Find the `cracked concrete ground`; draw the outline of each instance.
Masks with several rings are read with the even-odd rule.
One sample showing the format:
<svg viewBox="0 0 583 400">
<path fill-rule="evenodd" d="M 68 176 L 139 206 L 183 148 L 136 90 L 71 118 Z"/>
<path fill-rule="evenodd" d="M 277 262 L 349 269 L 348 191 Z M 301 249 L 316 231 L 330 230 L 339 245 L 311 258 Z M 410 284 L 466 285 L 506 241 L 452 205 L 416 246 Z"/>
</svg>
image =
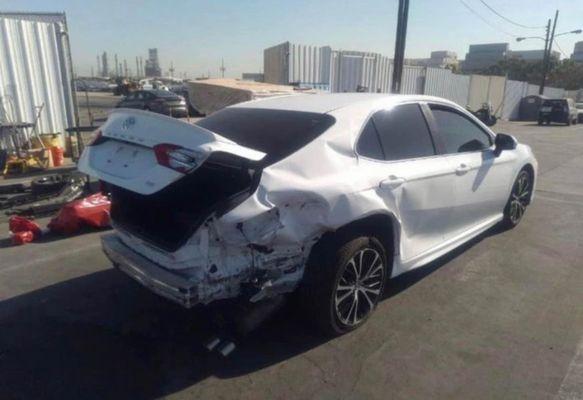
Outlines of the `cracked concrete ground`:
<svg viewBox="0 0 583 400">
<path fill-rule="evenodd" d="M 148 399 L 152 398 L 243 399 L 336 399 L 340 398 L 451 399 L 583 399 L 583 126 L 539 126 L 529 123 L 499 123 L 494 130 L 513 134 L 533 147 L 540 163 L 540 178 L 535 201 L 520 226 L 511 232 L 490 232 L 435 263 L 392 281 L 385 299 L 365 326 L 351 334 L 330 341 L 314 333 L 291 308 L 286 308 L 241 344 L 227 360 L 206 351 L 201 343 L 213 333 L 208 310 L 184 310 L 152 294 L 110 267 L 97 244 L 100 233 L 90 233 L 66 239 L 49 239 L 19 248 L 11 247 L 7 239 L 0 240 L 0 398 Z M 1 224 L 1 238 L 7 237 L 7 225 Z"/>
</svg>

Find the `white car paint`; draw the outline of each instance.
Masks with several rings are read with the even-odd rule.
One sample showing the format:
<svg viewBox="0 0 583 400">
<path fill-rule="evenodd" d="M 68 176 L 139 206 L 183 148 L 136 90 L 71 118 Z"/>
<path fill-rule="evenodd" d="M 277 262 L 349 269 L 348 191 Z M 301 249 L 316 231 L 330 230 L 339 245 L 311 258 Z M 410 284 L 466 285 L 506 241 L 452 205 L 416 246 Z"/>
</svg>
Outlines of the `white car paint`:
<svg viewBox="0 0 583 400">
<path fill-rule="evenodd" d="M 493 156 L 494 146 L 484 151 L 397 161 L 379 161 L 358 155 L 355 146 L 365 122 L 377 110 L 389 109 L 400 103 L 436 103 L 450 107 L 465 115 L 494 137 L 489 128 L 462 108 L 447 100 L 425 96 L 401 96 L 361 93 L 293 96 L 247 102 L 232 107 L 287 110 L 327 113 L 337 121 L 324 133 L 291 155 L 265 168 L 257 189 L 250 197 L 222 216 L 211 215 L 182 247 L 171 253 L 158 248 L 117 226 L 116 238 L 132 254 L 131 269 L 140 269 L 140 263 L 149 265 L 139 275 L 125 271 L 160 294 L 171 297 L 157 286 L 163 278 L 156 278 L 152 270 L 174 271 L 192 286 L 197 301 L 181 303 L 188 306 L 196 302 L 206 303 L 239 295 L 242 283 L 248 282 L 262 272 L 261 286 L 251 300 L 293 291 L 302 279 L 305 263 L 313 246 L 321 236 L 368 216 L 379 214 L 388 216 L 392 222 L 394 241 L 393 277 L 431 261 L 469 240 L 503 219 L 503 210 L 518 172 L 528 163 L 536 173 L 537 163 L 529 147 L 519 144 L 515 150 L 504 151 L 497 157 Z M 225 151 L 253 160 L 262 159 L 263 153 L 239 145 L 197 126 L 160 115 L 124 109 L 114 111 L 102 129 L 104 136 L 124 141 L 87 148 L 81 158 L 78 169 L 103 180 L 143 194 L 151 194 L 182 177 L 180 173 L 156 164 L 151 147 L 160 142 L 179 144 L 200 153 L 199 166 L 212 151 Z M 126 259 L 117 246 L 115 250 L 106 244 L 104 240 L 106 253 L 117 263 L 124 263 Z M 120 143 L 130 148 L 123 151 L 122 162 L 111 163 Z M 143 153 L 132 166 L 125 162 L 136 149 Z"/>
</svg>

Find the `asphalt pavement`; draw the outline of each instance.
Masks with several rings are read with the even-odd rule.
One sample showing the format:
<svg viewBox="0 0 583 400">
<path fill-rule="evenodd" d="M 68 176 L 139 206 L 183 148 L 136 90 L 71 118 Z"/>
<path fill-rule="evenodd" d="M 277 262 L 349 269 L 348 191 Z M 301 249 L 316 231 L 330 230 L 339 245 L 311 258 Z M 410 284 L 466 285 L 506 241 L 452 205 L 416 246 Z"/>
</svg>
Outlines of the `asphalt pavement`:
<svg viewBox="0 0 583 400">
<path fill-rule="evenodd" d="M 202 344 L 216 331 L 210 322 L 213 310 L 203 309 L 185 310 L 152 294 L 111 267 L 99 248 L 99 232 L 89 232 L 70 238 L 51 237 L 22 247 L 11 247 L 6 224 L 0 224 L 0 399 L 93 399 L 116 398 L 132 399 L 173 398 L 220 399 L 430 399 L 583 399 L 583 126 L 538 126 L 532 123 L 499 123 L 494 130 L 512 134 L 533 147 L 540 165 L 536 197 L 518 228 L 508 232 L 491 231 L 436 262 L 395 279 L 374 316 L 361 329 L 332 341 L 314 332 L 291 306 L 283 309 L 259 329 L 240 342 L 237 349 L 227 359 L 207 351 Z"/>
</svg>

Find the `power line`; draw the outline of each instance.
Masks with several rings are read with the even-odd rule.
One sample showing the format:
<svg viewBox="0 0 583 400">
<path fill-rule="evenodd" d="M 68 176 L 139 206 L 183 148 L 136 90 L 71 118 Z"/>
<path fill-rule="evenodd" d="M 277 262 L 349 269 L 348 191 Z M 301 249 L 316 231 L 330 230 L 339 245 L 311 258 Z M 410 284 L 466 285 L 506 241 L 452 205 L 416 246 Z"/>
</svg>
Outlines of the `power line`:
<svg viewBox="0 0 583 400">
<path fill-rule="evenodd" d="M 553 42 L 557 47 L 562 54 L 565 58 L 569 58 L 565 52 L 564 52 L 559 44 L 556 39 Z"/>
<path fill-rule="evenodd" d="M 498 16 L 508 22 L 519 27 L 527 29 L 543 29 L 546 27 L 544 26 L 529 26 L 518 23 L 508 18 L 494 9 L 487 3 L 483 0 L 478 0 L 491 11 Z"/>
<path fill-rule="evenodd" d="M 503 30 L 496 26 L 492 24 L 486 19 L 481 15 L 473 9 L 463 0 L 459 0 L 470 12 L 480 19 L 489 26 L 499 32 L 501 32 L 505 34 L 514 38 L 516 38 L 520 36 L 518 36 Z"/>
</svg>

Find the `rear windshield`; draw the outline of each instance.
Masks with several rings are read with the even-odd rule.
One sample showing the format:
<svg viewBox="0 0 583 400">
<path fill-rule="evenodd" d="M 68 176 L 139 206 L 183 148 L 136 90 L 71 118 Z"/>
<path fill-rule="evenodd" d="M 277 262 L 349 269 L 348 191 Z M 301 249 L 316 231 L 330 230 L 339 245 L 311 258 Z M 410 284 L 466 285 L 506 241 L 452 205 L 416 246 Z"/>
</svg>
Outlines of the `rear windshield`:
<svg viewBox="0 0 583 400">
<path fill-rule="evenodd" d="M 233 141 L 240 145 L 263 152 L 267 154 L 265 162 L 270 164 L 285 158 L 316 138 L 334 124 L 335 120 L 332 116 L 325 114 L 280 110 L 244 108 L 227 108 L 197 122 L 198 125 Z"/>
<path fill-rule="evenodd" d="M 158 97 L 172 98 L 176 98 L 179 97 L 178 95 L 172 92 L 163 90 L 151 90 L 147 92 L 149 92 L 152 93 Z"/>
<path fill-rule="evenodd" d="M 563 106 L 567 104 L 566 101 L 567 100 L 558 99 L 556 100 L 546 100 L 543 102 L 543 106 Z"/>
</svg>

